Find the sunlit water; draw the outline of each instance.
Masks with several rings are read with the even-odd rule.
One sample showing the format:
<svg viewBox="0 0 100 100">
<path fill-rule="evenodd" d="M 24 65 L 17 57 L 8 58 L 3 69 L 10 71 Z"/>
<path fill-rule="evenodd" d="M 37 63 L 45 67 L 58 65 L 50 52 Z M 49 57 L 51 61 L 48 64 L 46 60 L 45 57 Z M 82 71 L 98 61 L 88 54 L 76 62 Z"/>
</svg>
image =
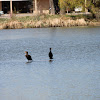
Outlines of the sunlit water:
<svg viewBox="0 0 100 100">
<path fill-rule="evenodd" d="M 28 29 L 0 30 L 0 100 L 100 100 L 100 27 L 79 27 L 77 28 L 44 28 Z M 25 50 L 29 51 L 29 53 L 32 57 L 33 58 L 33 62 L 31 63 L 27 63 L 26 64 L 27 60 L 24 55 Z M 54 57 L 54 60 L 51 62 L 49 62 L 48 53 L 51 46 Z"/>
</svg>

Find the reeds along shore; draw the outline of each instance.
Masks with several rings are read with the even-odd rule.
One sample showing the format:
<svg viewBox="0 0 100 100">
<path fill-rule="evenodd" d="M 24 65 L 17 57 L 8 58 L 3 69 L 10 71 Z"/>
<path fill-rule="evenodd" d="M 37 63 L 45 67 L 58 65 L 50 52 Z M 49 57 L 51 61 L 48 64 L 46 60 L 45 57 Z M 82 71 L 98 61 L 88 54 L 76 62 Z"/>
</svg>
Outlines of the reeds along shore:
<svg viewBox="0 0 100 100">
<path fill-rule="evenodd" d="M 66 19 L 62 18 L 50 18 L 46 19 L 44 18 L 40 20 L 33 20 L 23 21 L 15 20 L 17 19 L 12 20 L 2 23 L 0 23 L 0 29 L 13 29 L 28 28 L 35 28 L 50 27 L 64 27 L 79 26 L 100 26 L 100 22 L 97 22 L 87 21 L 83 18 L 78 19 L 64 18 Z"/>
</svg>

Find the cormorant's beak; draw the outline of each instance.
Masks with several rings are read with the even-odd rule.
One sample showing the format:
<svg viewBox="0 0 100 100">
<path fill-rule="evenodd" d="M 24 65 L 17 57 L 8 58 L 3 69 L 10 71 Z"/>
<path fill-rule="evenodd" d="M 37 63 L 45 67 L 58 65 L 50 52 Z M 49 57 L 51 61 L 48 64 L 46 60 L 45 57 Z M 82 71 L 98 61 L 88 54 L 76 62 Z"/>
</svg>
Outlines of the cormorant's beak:
<svg viewBox="0 0 100 100">
<path fill-rule="evenodd" d="M 26 54 L 27 54 L 26 50 L 25 53 Z"/>
</svg>

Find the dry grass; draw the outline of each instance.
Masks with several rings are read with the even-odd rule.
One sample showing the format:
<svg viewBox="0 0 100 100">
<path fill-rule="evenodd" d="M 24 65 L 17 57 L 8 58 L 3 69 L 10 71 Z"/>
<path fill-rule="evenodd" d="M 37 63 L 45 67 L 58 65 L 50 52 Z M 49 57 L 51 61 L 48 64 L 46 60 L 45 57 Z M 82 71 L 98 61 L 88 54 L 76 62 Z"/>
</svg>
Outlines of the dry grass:
<svg viewBox="0 0 100 100">
<path fill-rule="evenodd" d="M 66 16 L 68 17 L 64 16 L 56 15 L 54 16 L 46 15 L 42 15 L 40 16 L 36 16 L 32 17 L 34 16 L 28 17 L 30 16 L 24 17 L 14 17 L 11 19 L 7 19 L 3 20 L 5 19 L 0 20 L 0 29 L 12 29 L 27 28 L 35 28 L 50 27 L 64 27 L 79 26 L 85 26 L 89 25 L 96 26 L 100 26 L 100 20 L 99 22 L 95 21 L 87 21 L 83 18 L 75 18 L 73 19 L 72 17 Z"/>
</svg>

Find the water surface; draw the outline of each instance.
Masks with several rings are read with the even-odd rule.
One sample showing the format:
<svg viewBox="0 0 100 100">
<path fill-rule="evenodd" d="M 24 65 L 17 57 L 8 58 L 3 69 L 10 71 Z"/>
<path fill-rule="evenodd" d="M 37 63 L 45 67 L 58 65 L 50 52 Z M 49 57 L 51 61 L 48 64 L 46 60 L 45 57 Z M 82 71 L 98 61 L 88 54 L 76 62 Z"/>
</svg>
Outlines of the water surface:
<svg viewBox="0 0 100 100">
<path fill-rule="evenodd" d="M 0 30 L 0 100 L 100 100 L 100 27 L 74 27 L 72 28 L 44 28 L 24 29 Z M 27 63 L 26 64 L 27 60 L 24 55 L 25 50 L 29 51 L 29 53 L 32 57 L 33 58 L 33 62 L 31 63 Z M 54 60 L 51 62 L 49 62 L 48 54 L 50 46 L 52 49 L 52 51 L 54 55 Z"/>
</svg>

